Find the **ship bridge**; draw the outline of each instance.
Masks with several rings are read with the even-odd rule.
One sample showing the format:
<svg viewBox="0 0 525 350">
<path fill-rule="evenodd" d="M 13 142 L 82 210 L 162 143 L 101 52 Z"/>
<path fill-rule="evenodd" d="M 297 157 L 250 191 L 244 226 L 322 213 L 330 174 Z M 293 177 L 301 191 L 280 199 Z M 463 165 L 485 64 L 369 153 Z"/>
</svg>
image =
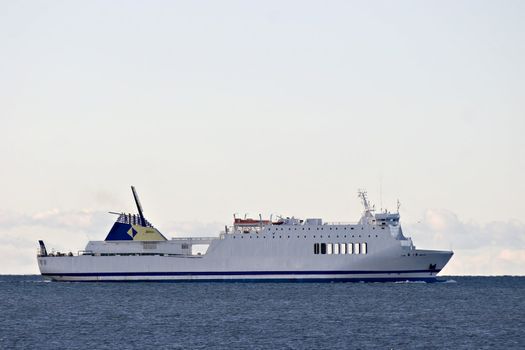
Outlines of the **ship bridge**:
<svg viewBox="0 0 525 350">
<path fill-rule="evenodd" d="M 399 224 L 399 221 L 400 217 L 399 213 L 390 213 L 386 211 L 382 213 L 378 213 L 374 215 L 376 225 L 393 225 L 395 226 Z"/>
</svg>

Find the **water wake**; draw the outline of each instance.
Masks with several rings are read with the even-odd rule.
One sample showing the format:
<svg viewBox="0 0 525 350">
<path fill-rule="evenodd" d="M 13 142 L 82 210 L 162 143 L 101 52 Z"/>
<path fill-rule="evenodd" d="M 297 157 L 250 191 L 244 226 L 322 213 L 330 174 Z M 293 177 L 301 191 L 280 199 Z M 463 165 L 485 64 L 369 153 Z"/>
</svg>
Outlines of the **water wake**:
<svg viewBox="0 0 525 350">
<path fill-rule="evenodd" d="M 397 281 L 393 283 L 400 284 L 425 284 L 428 282 L 424 281 L 416 281 L 407 280 L 403 281 Z"/>
</svg>

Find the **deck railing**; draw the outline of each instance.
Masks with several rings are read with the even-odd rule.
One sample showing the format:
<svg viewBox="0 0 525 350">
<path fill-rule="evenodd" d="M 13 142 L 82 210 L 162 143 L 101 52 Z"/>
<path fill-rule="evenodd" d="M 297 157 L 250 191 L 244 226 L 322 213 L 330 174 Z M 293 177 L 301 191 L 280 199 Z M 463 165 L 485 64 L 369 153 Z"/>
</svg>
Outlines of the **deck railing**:
<svg viewBox="0 0 525 350">
<path fill-rule="evenodd" d="M 187 238 L 179 237 L 172 237 L 171 240 L 178 241 L 208 241 L 217 239 L 220 237 L 185 237 Z"/>
</svg>

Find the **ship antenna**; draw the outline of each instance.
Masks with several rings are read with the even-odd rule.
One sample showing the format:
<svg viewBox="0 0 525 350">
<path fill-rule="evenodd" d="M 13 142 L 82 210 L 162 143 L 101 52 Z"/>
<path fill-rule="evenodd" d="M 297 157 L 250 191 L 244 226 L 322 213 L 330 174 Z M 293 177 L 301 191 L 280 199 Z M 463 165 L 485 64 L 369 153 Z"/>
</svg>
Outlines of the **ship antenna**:
<svg viewBox="0 0 525 350">
<path fill-rule="evenodd" d="M 361 199 L 366 212 L 369 212 L 370 210 L 370 205 L 367 198 L 367 192 L 364 190 L 360 190 L 362 189 L 358 190 L 358 195 Z"/>
<path fill-rule="evenodd" d="M 382 199 L 383 201 L 382 192 L 382 177 L 380 180 L 380 207 L 381 209 L 380 208 L 381 212 L 383 208 L 383 204 Z"/>
<path fill-rule="evenodd" d="M 397 201 L 397 212 L 399 215 L 399 211 L 401 204 L 398 198 Z"/>
<path fill-rule="evenodd" d="M 136 203 L 139 214 L 140 219 L 140 223 L 142 226 L 146 226 L 145 223 L 145 219 L 143 214 L 143 210 L 137 193 L 134 186 L 131 186 L 131 187 L 135 202 Z"/>
</svg>

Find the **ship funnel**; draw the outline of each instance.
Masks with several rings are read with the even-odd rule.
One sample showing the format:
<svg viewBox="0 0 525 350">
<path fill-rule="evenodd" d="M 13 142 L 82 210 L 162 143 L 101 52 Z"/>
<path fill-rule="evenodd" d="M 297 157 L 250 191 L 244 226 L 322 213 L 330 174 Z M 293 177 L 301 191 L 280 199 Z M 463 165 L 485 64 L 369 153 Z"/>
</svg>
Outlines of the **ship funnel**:
<svg viewBox="0 0 525 350">
<path fill-rule="evenodd" d="M 106 237 L 105 241 L 122 241 L 126 240 L 145 241 L 163 241 L 167 240 L 154 226 L 145 219 L 142 206 L 139 199 L 137 192 L 134 186 L 131 186 L 133 195 L 138 211 L 138 216 L 134 214 L 130 214 L 110 212 L 119 216 L 110 231 Z"/>
</svg>

